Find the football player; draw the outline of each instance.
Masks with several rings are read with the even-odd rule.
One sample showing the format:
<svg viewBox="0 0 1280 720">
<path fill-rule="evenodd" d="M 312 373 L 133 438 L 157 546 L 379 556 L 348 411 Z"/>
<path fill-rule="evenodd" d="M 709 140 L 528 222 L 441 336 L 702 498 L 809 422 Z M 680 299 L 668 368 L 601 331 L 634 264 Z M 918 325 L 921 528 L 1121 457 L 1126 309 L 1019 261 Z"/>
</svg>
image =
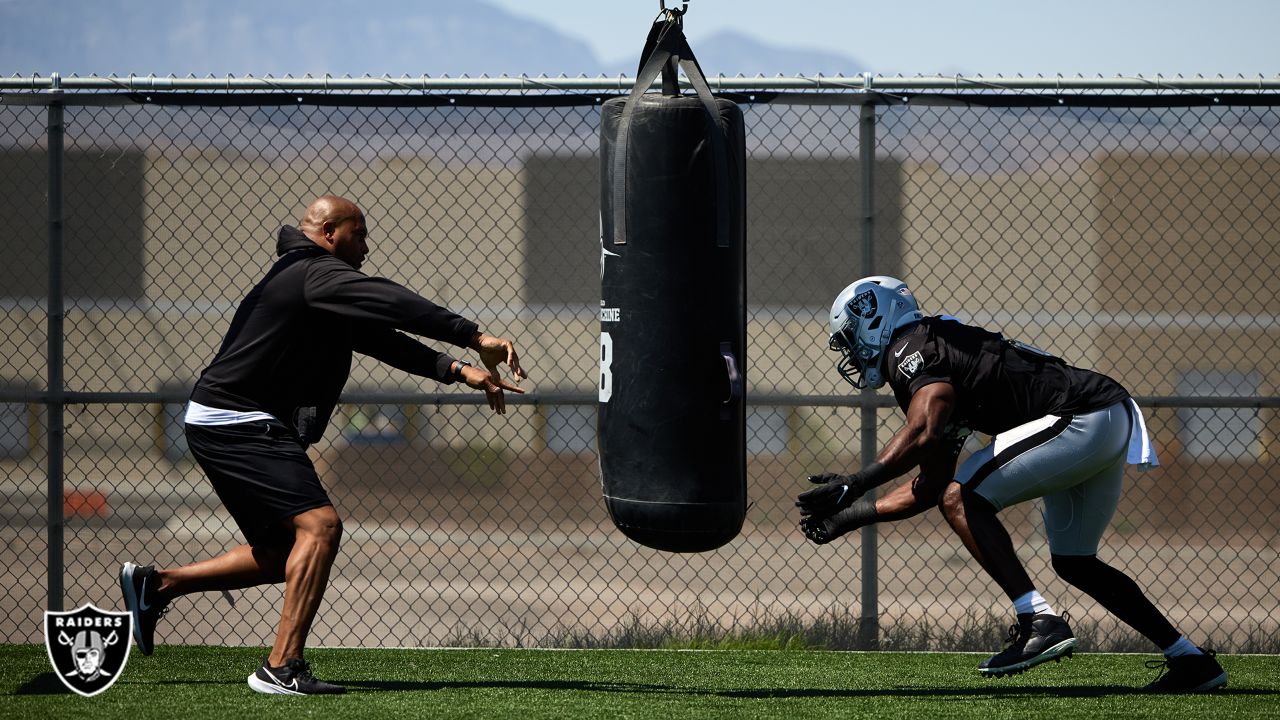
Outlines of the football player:
<svg viewBox="0 0 1280 720">
<path fill-rule="evenodd" d="M 798 497 L 803 534 L 820 545 L 867 524 L 902 519 L 936 506 L 976 560 L 1013 602 L 1017 620 L 1010 630 L 1009 647 L 980 663 L 979 673 L 999 678 L 1072 654 L 1077 642 L 1068 624 L 1039 593 L 1016 554 L 1010 537 L 997 516 L 1004 507 L 1041 497 L 1054 571 L 1163 650 L 1163 673 L 1144 689 L 1159 692 L 1201 692 L 1224 686 L 1228 677 L 1212 651 L 1200 649 L 1175 628 L 1127 574 L 1097 558 L 1099 542 L 1118 505 L 1126 463 L 1150 467 L 1157 464 L 1140 410 L 1121 384 L 1103 374 L 1072 366 L 1051 354 L 948 316 L 924 316 L 907 284 L 892 277 L 872 276 L 848 285 L 831 307 L 829 349 L 841 353 L 837 371 L 856 389 L 890 387 L 907 421 L 866 468 L 850 475 L 827 473 L 808 477 L 816 486 Z M 956 466 L 964 440 L 974 430 L 992 437 L 990 443 Z M 867 492 L 917 468 L 919 476 L 876 499 Z"/>
</svg>

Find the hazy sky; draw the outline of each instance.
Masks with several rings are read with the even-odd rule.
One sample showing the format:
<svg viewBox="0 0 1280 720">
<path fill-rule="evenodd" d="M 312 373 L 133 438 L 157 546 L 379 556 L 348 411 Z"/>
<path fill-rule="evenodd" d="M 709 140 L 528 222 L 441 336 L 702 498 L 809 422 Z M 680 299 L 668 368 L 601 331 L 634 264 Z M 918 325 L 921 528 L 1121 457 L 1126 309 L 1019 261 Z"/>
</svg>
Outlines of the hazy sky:
<svg viewBox="0 0 1280 720">
<path fill-rule="evenodd" d="M 1280 24 L 1280 0 L 1079 0 L 1051 2 L 1040 0 L 879 0 L 690 0 L 685 31 L 695 52 L 699 38 L 720 30 L 739 31 L 781 46 L 808 46 L 842 53 L 868 65 L 861 70 L 886 74 L 978 73 L 982 74 L 1153 75 L 1280 75 L 1280 43 L 1275 36 Z M 516 13 L 535 18 L 587 41 L 602 60 L 613 61 L 637 55 L 649 22 L 657 15 L 660 4 L 654 0 L 602 0 L 561 3 L 536 3 L 525 0 L 490 0 Z"/>
</svg>

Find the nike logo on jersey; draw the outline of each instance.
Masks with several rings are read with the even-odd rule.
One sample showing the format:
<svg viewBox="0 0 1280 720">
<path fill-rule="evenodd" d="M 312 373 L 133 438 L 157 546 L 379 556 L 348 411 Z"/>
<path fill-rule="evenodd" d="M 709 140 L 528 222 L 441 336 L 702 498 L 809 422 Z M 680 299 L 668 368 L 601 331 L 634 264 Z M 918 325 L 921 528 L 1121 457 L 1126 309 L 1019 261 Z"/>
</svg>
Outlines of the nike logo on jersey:
<svg viewBox="0 0 1280 720">
<path fill-rule="evenodd" d="M 905 350 L 907 346 L 905 343 L 898 350 L 894 352 L 894 358 L 900 357 Z"/>
<path fill-rule="evenodd" d="M 837 499 L 835 503 L 838 507 L 849 490 L 849 486 L 845 483 L 842 487 L 841 493 Z"/>
</svg>

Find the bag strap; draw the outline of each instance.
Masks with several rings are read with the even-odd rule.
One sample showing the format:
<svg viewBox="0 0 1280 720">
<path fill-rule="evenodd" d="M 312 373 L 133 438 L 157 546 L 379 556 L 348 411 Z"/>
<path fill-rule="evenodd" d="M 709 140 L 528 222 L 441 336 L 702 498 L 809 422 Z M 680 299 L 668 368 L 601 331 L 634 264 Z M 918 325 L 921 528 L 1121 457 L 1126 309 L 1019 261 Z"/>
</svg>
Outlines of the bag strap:
<svg viewBox="0 0 1280 720">
<path fill-rule="evenodd" d="M 660 39 L 675 23 L 672 21 L 660 22 L 653 23 L 646 39 L 637 69 L 637 81 L 644 73 L 647 62 L 652 55 Z M 673 56 L 661 69 L 662 77 L 662 94 L 669 96 L 680 95 L 677 72 L 678 58 Z M 648 85 L 652 83 L 652 78 L 643 87 L 647 89 Z"/>
<path fill-rule="evenodd" d="M 714 163 L 721 178 L 729 178 L 729 159 L 726 124 L 720 114 L 704 75 L 682 31 L 682 22 L 677 17 L 654 23 L 647 38 L 640 68 L 619 120 L 612 167 L 613 185 L 614 244 L 626 244 L 626 168 L 628 160 L 630 127 L 636 103 L 658 76 L 662 74 L 662 91 L 664 95 L 679 96 L 678 69 L 683 69 L 707 113 Z M 729 247 L 729 189 L 725 182 L 716 182 L 717 246 Z"/>
</svg>

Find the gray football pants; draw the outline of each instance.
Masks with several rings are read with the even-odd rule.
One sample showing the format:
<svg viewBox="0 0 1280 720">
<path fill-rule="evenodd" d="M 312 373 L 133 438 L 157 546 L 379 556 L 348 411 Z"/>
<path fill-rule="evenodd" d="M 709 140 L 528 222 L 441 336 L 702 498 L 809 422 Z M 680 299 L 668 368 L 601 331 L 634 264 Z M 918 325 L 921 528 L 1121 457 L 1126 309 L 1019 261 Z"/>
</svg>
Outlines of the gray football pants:
<svg viewBox="0 0 1280 720">
<path fill-rule="evenodd" d="M 1093 413 L 1064 417 L 1050 415 L 996 435 L 991 443 L 968 458 L 959 469 L 956 480 L 990 502 L 997 510 L 1038 497 L 1044 498 L 1044 521 L 1051 552 L 1056 555 L 1080 556 L 1096 554 L 1102 536 L 1116 510 L 1121 492 L 1131 422 L 1125 401 Z"/>
</svg>

